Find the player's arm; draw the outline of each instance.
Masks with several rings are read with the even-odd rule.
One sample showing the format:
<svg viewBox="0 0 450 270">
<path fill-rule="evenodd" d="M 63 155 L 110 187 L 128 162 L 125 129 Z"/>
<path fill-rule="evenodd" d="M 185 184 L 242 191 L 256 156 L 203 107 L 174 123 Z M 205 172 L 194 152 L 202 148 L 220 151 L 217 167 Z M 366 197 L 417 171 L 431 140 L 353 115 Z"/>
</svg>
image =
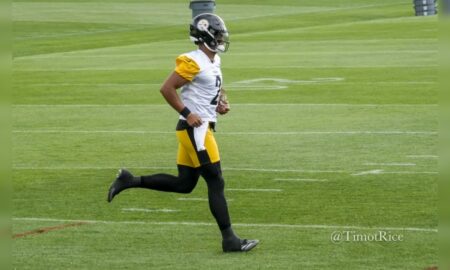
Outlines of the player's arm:
<svg viewBox="0 0 450 270">
<path fill-rule="evenodd" d="M 190 82 L 181 76 L 176 72 L 174 71 L 166 80 L 163 84 L 160 90 L 161 93 L 169 105 L 173 108 L 179 113 L 185 117 L 189 125 L 193 127 L 197 127 L 201 125 L 202 121 L 200 117 L 196 114 L 190 112 L 188 108 L 184 105 L 179 96 L 177 92 L 177 89 Z"/>
</svg>

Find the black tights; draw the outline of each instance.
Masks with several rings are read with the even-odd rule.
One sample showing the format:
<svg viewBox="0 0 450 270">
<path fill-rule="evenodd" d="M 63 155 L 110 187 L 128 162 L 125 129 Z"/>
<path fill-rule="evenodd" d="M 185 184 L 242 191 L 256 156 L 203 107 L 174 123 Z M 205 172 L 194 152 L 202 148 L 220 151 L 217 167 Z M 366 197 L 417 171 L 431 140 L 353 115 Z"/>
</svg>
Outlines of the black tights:
<svg viewBox="0 0 450 270">
<path fill-rule="evenodd" d="M 227 204 L 224 193 L 224 180 L 222 176 L 220 161 L 216 163 L 203 165 L 199 168 L 194 168 L 182 165 L 178 165 L 178 176 L 175 176 L 167 174 L 157 174 L 146 176 L 141 176 L 140 187 L 159 191 L 181 193 L 191 193 L 198 181 L 200 175 L 204 178 L 207 184 L 208 190 L 209 206 L 212 214 L 216 220 L 220 229 L 223 230 L 229 228 L 231 225 Z"/>
</svg>

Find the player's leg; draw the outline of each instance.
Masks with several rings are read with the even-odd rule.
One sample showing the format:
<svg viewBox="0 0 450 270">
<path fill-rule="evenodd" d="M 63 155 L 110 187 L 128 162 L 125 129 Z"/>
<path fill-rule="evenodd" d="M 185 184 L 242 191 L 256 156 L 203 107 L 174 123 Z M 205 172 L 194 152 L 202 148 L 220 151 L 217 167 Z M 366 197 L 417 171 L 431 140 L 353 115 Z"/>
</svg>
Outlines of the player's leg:
<svg viewBox="0 0 450 270">
<path fill-rule="evenodd" d="M 168 192 L 183 193 L 191 193 L 195 187 L 198 181 L 200 175 L 198 169 L 182 165 L 177 165 L 178 169 L 178 176 L 175 176 L 167 174 L 157 174 L 144 176 L 140 176 L 141 182 L 139 187 L 144 188 L 155 190 Z"/>
<path fill-rule="evenodd" d="M 116 179 L 111 186 L 108 195 L 108 201 L 111 202 L 113 198 L 125 189 L 134 188 L 143 188 L 167 192 L 184 193 L 190 193 L 195 187 L 199 178 L 199 170 L 188 166 L 178 165 L 178 176 L 167 174 L 158 174 L 143 176 L 134 176 L 128 171 L 124 169 L 121 169 Z"/>
<path fill-rule="evenodd" d="M 218 147 L 210 128 L 206 132 L 204 142 L 204 150 L 198 151 L 196 145 L 198 144 L 193 133 L 193 129 L 187 128 L 185 132 L 189 138 L 189 142 L 187 139 L 181 140 L 184 144 L 188 143 L 192 145 L 191 148 L 188 144 L 185 148 L 193 150 L 188 153 L 192 154 L 191 158 L 197 166 L 198 163 L 200 169 L 200 173 L 207 183 L 209 204 L 210 210 L 216 221 L 220 229 L 222 236 L 222 244 L 223 250 L 227 252 L 232 251 L 249 251 L 258 244 L 257 240 L 240 239 L 234 232 L 232 228 L 226 200 L 224 192 L 224 187 L 225 185 L 221 169 Z"/>
<path fill-rule="evenodd" d="M 224 252 L 243 251 L 248 251 L 255 247 L 260 242 L 257 240 L 240 239 L 234 232 L 232 228 L 226 200 L 224 192 L 224 179 L 223 179 L 220 165 L 220 161 L 217 162 L 201 165 L 200 170 L 202 176 L 206 181 L 208 188 L 208 192 L 209 204 L 211 212 L 215 218 L 222 234 L 222 247 Z"/>
<path fill-rule="evenodd" d="M 108 193 L 108 201 L 111 202 L 114 197 L 125 189 L 132 188 L 143 188 L 167 192 L 184 193 L 190 193 L 195 187 L 198 181 L 200 174 L 199 169 L 195 167 L 188 153 L 182 144 L 179 142 L 178 154 L 177 158 L 178 176 L 162 173 L 158 174 L 134 177 L 128 170 L 121 169 L 116 179 L 111 186 Z"/>
</svg>

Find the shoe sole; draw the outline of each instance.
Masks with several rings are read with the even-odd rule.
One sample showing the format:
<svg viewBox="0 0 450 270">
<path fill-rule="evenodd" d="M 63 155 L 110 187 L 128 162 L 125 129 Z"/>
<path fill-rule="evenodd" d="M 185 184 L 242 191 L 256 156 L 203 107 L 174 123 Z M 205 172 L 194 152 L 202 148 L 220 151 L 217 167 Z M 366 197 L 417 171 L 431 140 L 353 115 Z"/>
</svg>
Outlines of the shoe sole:
<svg viewBox="0 0 450 270">
<path fill-rule="evenodd" d="M 251 250 L 259 244 L 259 241 L 257 240 L 253 240 L 255 241 L 250 242 L 245 245 L 241 247 L 241 251 L 246 252 L 250 251 Z"/>
<path fill-rule="evenodd" d="M 233 252 L 247 252 L 251 250 L 256 247 L 259 243 L 259 240 L 252 240 L 252 241 L 242 246 L 240 250 L 224 250 L 222 251 L 226 253 Z"/>
</svg>

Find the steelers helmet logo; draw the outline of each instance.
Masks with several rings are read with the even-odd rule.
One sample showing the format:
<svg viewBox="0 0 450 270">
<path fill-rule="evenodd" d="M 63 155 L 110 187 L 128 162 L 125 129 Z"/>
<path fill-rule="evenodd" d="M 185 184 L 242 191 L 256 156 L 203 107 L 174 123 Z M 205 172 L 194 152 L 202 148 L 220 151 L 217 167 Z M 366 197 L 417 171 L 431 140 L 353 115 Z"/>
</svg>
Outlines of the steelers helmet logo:
<svg viewBox="0 0 450 270">
<path fill-rule="evenodd" d="M 208 20 L 204 19 L 200 20 L 197 24 L 197 28 L 202 31 L 207 31 L 208 27 L 209 27 L 209 23 Z"/>
</svg>

